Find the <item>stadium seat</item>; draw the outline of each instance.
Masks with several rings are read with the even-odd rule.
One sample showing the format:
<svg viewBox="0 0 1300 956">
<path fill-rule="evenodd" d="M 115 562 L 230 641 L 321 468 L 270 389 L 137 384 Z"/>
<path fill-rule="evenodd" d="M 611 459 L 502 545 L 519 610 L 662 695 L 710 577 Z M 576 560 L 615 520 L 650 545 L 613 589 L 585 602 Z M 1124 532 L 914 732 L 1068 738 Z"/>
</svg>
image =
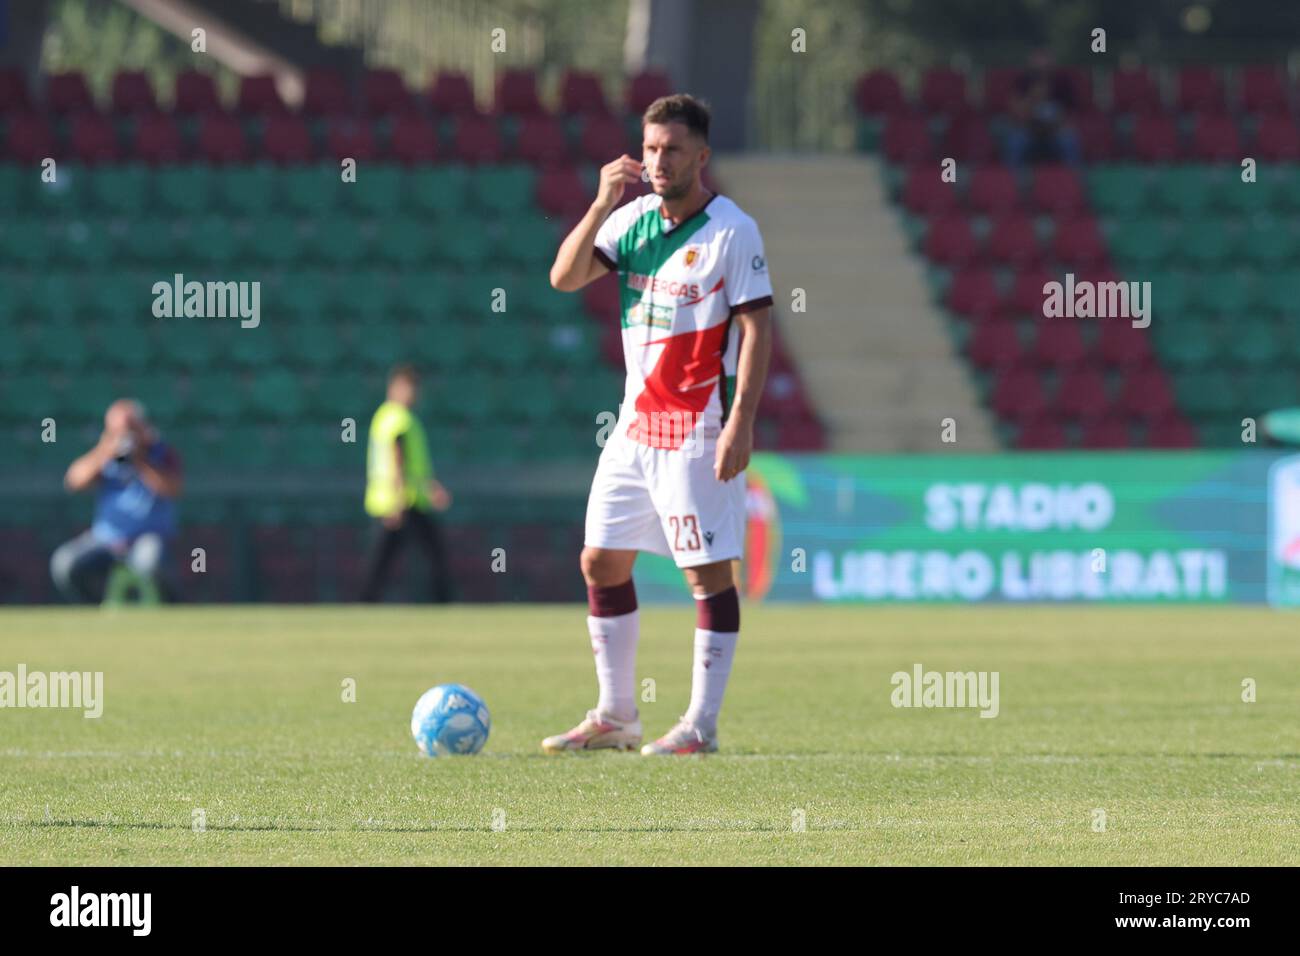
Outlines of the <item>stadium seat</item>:
<svg viewBox="0 0 1300 956">
<path fill-rule="evenodd" d="M 1037 370 L 1027 367 L 1020 367 L 1007 370 L 997 380 L 990 397 L 991 408 L 1002 417 L 1013 422 L 1027 422 L 1044 418 L 1048 405 Z"/>
<path fill-rule="evenodd" d="M 983 114 L 963 112 L 952 117 L 941 143 L 940 150 L 943 156 L 954 158 L 963 163 L 986 163 L 996 160 L 998 151 L 997 145 L 989 131 L 987 122 Z"/>
<path fill-rule="evenodd" d="M 277 88 L 275 77 L 271 73 L 241 77 L 237 96 L 236 107 L 237 112 L 246 116 L 276 116 L 285 114 L 288 110 Z"/>
<path fill-rule="evenodd" d="M 1018 315 L 1041 317 L 1045 299 L 1044 286 L 1055 279 L 1053 275 L 1041 269 L 1020 270 L 1013 278 L 1006 304 L 1011 311 Z"/>
<path fill-rule="evenodd" d="M 145 114 L 155 112 L 157 108 L 155 95 L 147 74 L 143 71 L 125 70 L 115 73 L 111 90 L 111 107 L 113 113 L 120 115 Z"/>
<path fill-rule="evenodd" d="M 1124 419 L 1112 417 L 1104 417 L 1083 423 L 1080 437 L 1079 446 L 1085 449 L 1098 449 L 1127 448 L 1132 446 L 1132 437 L 1127 423 Z"/>
<path fill-rule="evenodd" d="M 901 86 L 895 76 L 887 70 L 877 69 L 860 76 L 855 88 L 855 101 L 859 112 L 865 115 L 888 114 L 903 111 L 906 106 Z"/>
<path fill-rule="evenodd" d="M 226 115 L 213 113 L 203 116 L 200 122 L 198 141 L 198 150 L 207 162 L 219 165 L 229 163 L 241 163 L 247 160 L 249 151 L 242 127 L 236 120 Z"/>
<path fill-rule="evenodd" d="M 955 213 L 960 202 L 956 184 L 943 181 L 937 167 L 932 164 L 921 164 L 908 168 L 902 191 L 903 204 L 911 212 L 921 216 L 947 215 Z"/>
<path fill-rule="evenodd" d="M 919 104 L 927 113 L 956 113 L 966 107 L 965 74 L 955 69 L 943 68 L 932 68 L 922 74 L 919 96 Z"/>
<path fill-rule="evenodd" d="M 73 156 L 79 161 L 86 164 L 108 163 L 116 161 L 120 154 L 115 131 L 111 122 L 105 118 L 93 113 L 83 113 L 74 116 L 70 122 L 69 144 Z"/>
<path fill-rule="evenodd" d="M 223 111 L 212 75 L 195 70 L 184 70 L 179 73 L 176 78 L 174 111 L 181 116 L 202 116 Z"/>
<path fill-rule="evenodd" d="M 885 157 L 892 163 L 901 164 L 911 164 L 929 161 L 933 158 L 934 152 L 926 122 L 918 117 L 905 114 L 893 114 L 888 119 L 883 133 L 882 146 Z"/>
<path fill-rule="evenodd" d="M 139 117 L 136 121 L 132 153 L 135 158 L 151 165 L 159 165 L 177 163 L 188 156 L 179 128 L 170 116 L 160 113 L 150 113 Z"/>
<path fill-rule="evenodd" d="M 372 162 L 379 158 L 379 148 L 374 136 L 371 124 L 368 120 L 342 116 L 334 116 L 326 121 L 326 154 L 337 161 L 352 159 L 358 162 Z"/>
<path fill-rule="evenodd" d="M 1030 200 L 1034 209 L 1060 217 L 1073 215 L 1083 209 L 1087 204 L 1083 183 L 1076 169 L 1065 166 L 1044 166 L 1034 169 L 1030 190 Z"/>
<path fill-rule="evenodd" d="M 529 115 L 523 119 L 516 136 L 512 156 L 535 166 L 547 168 L 563 164 L 568 160 L 568 146 L 563 129 L 556 119 L 543 115 Z"/>
<path fill-rule="evenodd" d="M 1177 93 L 1176 104 L 1178 109 L 1185 112 L 1221 112 L 1225 107 L 1222 82 L 1217 68 L 1208 66 L 1186 66 L 1179 71 L 1177 79 Z"/>
<path fill-rule="evenodd" d="M 53 127 L 43 116 L 23 113 L 12 116 L 9 120 L 5 144 L 7 157 L 25 165 L 37 164 L 47 157 L 62 158 L 63 152 L 58 148 Z"/>
<path fill-rule="evenodd" d="M 537 116 L 545 112 L 538 97 L 536 86 L 536 75 L 532 69 L 508 68 L 497 75 L 494 104 L 496 113 L 520 116 Z"/>
<path fill-rule="evenodd" d="M 1236 124 L 1232 118 L 1224 114 L 1203 113 L 1196 116 L 1192 131 L 1191 156 L 1198 160 L 1208 162 L 1238 160 L 1243 154 L 1240 136 Z"/>
<path fill-rule="evenodd" d="M 333 69 L 321 67 L 314 67 L 307 70 L 305 76 L 305 88 L 302 112 L 309 117 L 337 117 L 352 112 L 352 98 L 347 85 L 340 73 Z"/>
<path fill-rule="evenodd" d="M 1058 221 L 1052 244 L 1053 259 L 1069 267 L 1087 269 L 1106 263 L 1108 255 L 1105 241 L 1095 219 L 1085 214 L 1065 221 Z"/>
<path fill-rule="evenodd" d="M 998 215 L 1013 211 L 1020 205 L 1020 193 L 1019 184 L 1015 173 L 1012 169 L 1001 166 L 982 166 L 974 171 L 970 179 L 967 201 L 975 211 L 988 215 Z"/>
<path fill-rule="evenodd" d="M 265 121 L 262 145 L 262 154 L 274 163 L 282 164 L 299 164 L 308 162 L 314 158 L 315 151 L 310 134 L 305 122 L 297 116 L 271 114 Z"/>
<path fill-rule="evenodd" d="M 664 70 L 651 69 L 635 74 L 625 86 L 625 105 L 628 113 L 640 116 L 654 100 L 670 95 L 673 91 L 672 84 Z"/>
<path fill-rule="evenodd" d="M 948 306 L 956 313 L 966 316 L 983 316 L 995 313 L 1000 303 L 1001 297 L 999 293 L 996 278 L 992 270 L 977 268 L 970 268 L 957 272 L 954 276 L 947 295 Z"/>
<path fill-rule="evenodd" d="M 565 70 L 561 83 L 561 112 L 567 115 L 593 115 L 606 116 L 610 114 L 598 74 L 590 71 L 570 69 Z"/>
<path fill-rule="evenodd" d="M 68 71 L 49 74 L 46 79 L 45 105 L 55 115 L 65 116 L 95 111 L 95 105 L 84 76 L 80 71 Z"/>
<path fill-rule="evenodd" d="M 1023 365 L 1024 354 L 1015 322 L 1008 320 L 995 318 L 975 323 L 967 348 L 970 359 L 977 368 L 992 369 Z"/>
<path fill-rule="evenodd" d="M 977 256 L 978 246 L 966 217 L 960 214 L 930 220 L 923 246 L 925 254 L 932 262 L 948 267 L 959 267 L 971 262 Z"/>
<path fill-rule="evenodd" d="M 1154 367 L 1146 367 L 1131 371 L 1123 379 L 1116 400 L 1116 408 L 1130 418 L 1156 418 L 1173 409 L 1175 401 L 1168 379 L 1164 372 Z"/>
<path fill-rule="evenodd" d="M 988 69 L 984 72 L 982 101 L 984 110 L 990 114 L 1006 113 L 1010 107 L 1016 81 L 1022 71 L 1021 67 L 1001 67 Z"/>
<path fill-rule="evenodd" d="M 361 81 L 361 107 L 368 116 L 396 116 L 396 114 L 409 112 L 414 107 L 411 95 L 401 74 L 392 69 L 382 68 L 378 69 L 368 69 Z"/>
<path fill-rule="evenodd" d="M 471 195 L 480 209 L 505 217 L 513 214 L 530 204 L 536 188 L 536 173 L 534 169 L 520 164 L 485 167 L 475 170 L 470 177 Z"/>
<path fill-rule="evenodd" d="M 1104 420 L 1109 413 L 1110 403 L 1104 377 L 1100 369 L 1094 366 L 1081 365 L 1064 371 L 1052 403 L 1054 411 L 1064 419 L 1089 423 Z M 1052 328 L 1070 328 L 1072 323 L 1059 323 Z"/>
<path fill-rule="evenodd" d="M 464 73 L 443 70 L 436 76 L 430 95 L 430 104 L 434 111 L 440 114 L 455 116 L 467 114 L 476 114 L 478 110 L 472 88 L 467 77 Z"/>
<path fill-rule="evenodd" d="M 458 165 L 412 169 L 408 182 L 412 201 L 416 208 L 439 217 L 452 218 L 466 210 L 469 204 L 469 192 L 470 174 L 466 167 Z"/>
<path fill-rule="evenodd" d="M 579 158 L 598 166 L 603 166 L 625 152 L 634 152 L 630 148 L 626 131 L 622 123 L 613 118 L 591 117 L 584 123 L 579 139 Z"/>
<path fill-rule="evenodd" d="M 401 166 L 377 163 L 359 171 L 357 181 L 343 191 L 343 195 L 359 213 L 365 216 L 384 218 L 394 213 L 400 208 L 404 194 L 406 176 Z"/>
<path fill-rule="evenodd" d="M 0 115 L 8 116 L 12 114 L 28 112 L 33 106 L 26 82 L 21 71 L 13 67 L 0 67 Z"/>
<path fill-rule="evenodd" d="M 535 200 L 538 206 L 550 215 L 566 220 L 571 217 L 583 213 L 591 201 L 591 195 L 582 182 L 576 170 L 572 167 L 560 167 L 544 171 L 538 179 Z"/>
<path fill-rule="evenodd" d="M 1019 269 L 1032 269 L 1041 265 L 1043 256 L 1037 237 L 1034 221 L 1028 215 L 1012 212 L 993 222 L 984 247 L 984 256 L 990 262 Z"/>
<path fill-rule="evenodd" d="M 1300 161 L 1300 132 L 1295 121 L 1288 113 L 1266 114 L 1261 117 L 1256 132 L 1255 149 L 1261 159 L 1266 161 L 1295 163 Z"/>
<path fill-rule="evenodd" d="M 1098 111 L 1085 111 L 1074 114 L 1069 120 L 1069 126 L 1072 127 L 1081 145 L 1085 161 L 1089 163 L 1106 163 L 1114 161 L 1117 151 L 1111 117 Z"/>
<path fill-rule="evenodd" d="M 390 137 L 390 154 L 393 159 L 408 165 L 421 165 L 438 161 L 440 152 L 437 131 L 431 123 L 417 114 L 409 113 L 397 117 L 394 121 Z"/>
<path fill-rule="evenodd" d="M 1145 68 L 1118 68 L 1112 75 L 1112 110 L 1117 113 L 1152 113 L 1158 111 L 1161 107 L 1159 90 L 1154 80 Z"/>
<path fill-rule="evenodd" d="M 1172 162 L 1180 158 L 1182 149 L 1177 128 L 1173 120 L 1163 115 L 1145 115 L 1136 117 L 1132 134 L 1133 154 L 1139 161 L 1151 163 L 1165 163 Z"/>
<path fill-rule="evenodd" d="M 474 115 L 464 115 L 456 118 L 453 137 L 453 152 L 457 160 L 473 165 L 497 163 L 503 159 L 503 150 L 499 134 L 495 122 L 485 117 Z"/>
<path fill-rule="evenodd" d="M 1032 361 L 1044 366 L 1065 367 L 1078 365 L 1084 360 L 1086 349 L 1078 321 L 1065 318 L 1044 318 L 1035 322 L 1036 334 L 1029 356 Z"/>
</svg>

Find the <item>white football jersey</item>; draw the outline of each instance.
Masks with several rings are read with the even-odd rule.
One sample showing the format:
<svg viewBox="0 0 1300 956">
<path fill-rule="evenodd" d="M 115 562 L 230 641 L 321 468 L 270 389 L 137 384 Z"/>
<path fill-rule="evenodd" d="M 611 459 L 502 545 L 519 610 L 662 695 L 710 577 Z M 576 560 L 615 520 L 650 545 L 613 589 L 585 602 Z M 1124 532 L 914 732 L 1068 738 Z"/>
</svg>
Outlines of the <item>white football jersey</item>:
<svg viewBox="0 0 1300 956">
<path fill-rule="evenodd" d="M 731 329 L 735 314 L 772 305 L 772 291 L 761 237 L 755 222 L 728 198 L 716 194 L 693 216 L 674 225 L 661 214 L 662 198 L 651 192 L 613 211 L 599 229 L 595 243 L 595 256 L 617 274 L 621 289 L 620 316 L 626 371 L 625 395 L 618 428 L 633 440 L 652 447 L 678 449 L 694 428 L 702 429 L 702 437 L 716 437 L 734 397 L 739 338 Z"/>
</svg>

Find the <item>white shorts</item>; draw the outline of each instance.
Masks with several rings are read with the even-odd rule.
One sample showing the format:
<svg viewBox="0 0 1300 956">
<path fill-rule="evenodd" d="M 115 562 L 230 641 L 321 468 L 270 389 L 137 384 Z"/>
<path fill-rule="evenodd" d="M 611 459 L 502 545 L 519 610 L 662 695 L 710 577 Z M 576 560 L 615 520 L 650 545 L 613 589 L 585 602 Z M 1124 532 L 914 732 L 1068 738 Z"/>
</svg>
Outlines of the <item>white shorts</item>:
<svg viewBox="0 0 1300 956">
<path fill-rule="evenodd" d="M 585 528 L 585 546 L 642 551 L 672 557 L 679 569 L 741 558 L 746 524 L 745 473 L 721 483 L 714 475 L 716 439 L 699 439 L 699 453 L 691 455 L 686 448 L 670 449 L 653 448 L 628 439 L 621 424 L 612 431 L 601 454 L 589 496 Z"/>
</svg>

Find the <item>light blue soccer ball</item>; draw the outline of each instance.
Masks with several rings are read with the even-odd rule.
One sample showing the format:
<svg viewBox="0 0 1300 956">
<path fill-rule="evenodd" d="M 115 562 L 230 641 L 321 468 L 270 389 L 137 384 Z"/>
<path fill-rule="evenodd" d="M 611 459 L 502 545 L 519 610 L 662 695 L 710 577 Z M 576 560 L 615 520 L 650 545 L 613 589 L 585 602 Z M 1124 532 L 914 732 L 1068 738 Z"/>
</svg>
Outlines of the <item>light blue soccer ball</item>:
<svg viewBox="0 0 1300 956">
<path fill-rule="evenodd" d="M 484 701 L 473 691 L 463 685 L 454 683 L 436 686 L 424 693 L 416 703 L 411 720 L 411 731 L 422 753 L 427 756 L 466 755 L 478 753 L 486 743 L 490 730 L 490 713 Z"/>
</svg>

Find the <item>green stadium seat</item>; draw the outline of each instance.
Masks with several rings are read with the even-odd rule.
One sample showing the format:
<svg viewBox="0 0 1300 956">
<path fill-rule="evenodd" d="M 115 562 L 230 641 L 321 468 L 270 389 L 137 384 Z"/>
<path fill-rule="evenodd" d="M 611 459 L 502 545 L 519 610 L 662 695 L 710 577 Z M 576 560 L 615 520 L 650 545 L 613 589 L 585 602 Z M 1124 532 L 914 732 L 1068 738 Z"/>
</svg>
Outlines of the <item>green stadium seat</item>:
<svg viewBox="0 0 1300 956">
<path fill-rule="evenodd" d="M 1197 271 L 1223 269 L 1233 256 L 1240 236 L 1220 220 L 1208 216 L 1197 219 L 1190 219 L 1180 224 L 1173 249 L 1182 259 L 1189 269 Z"/>
<path fill-rule="evenodd" d="M 246 254 L 253 255 L 256 247 L 257 230 L 250 231 L 228 218 L 209 215 L 190 220 L 188 230 L 182 234 L 181 246 L 202 268 L 224 270 Z M 209 278 L 215 281 L 232 281 L 234 277 L 222 274 L 202 277 L 204 282 Z"/>
<path fill-rule="evenodd" d="M 431 214 L 436 218 L 448 222 L 463 218 L 467 211 L 469 192 L 470 173 L 466 167 L 458 165 L 414 169 L 408 175 L 407 182 L 411 204 L 419 212 Z"/>
<path fill-rule="evenodd" d="M 54 244 L 51 230 L 45 218 L 13 218 L 0 216 L 0 260 L 25 271 L 44 268 L 51 258 Z"/>
<path fill-rule="evenodd" d="M 1153 319 L 1152 325 L 1155 335 L 1155 346 L 1163 361 L 1176 368 L 1201 368 L 1213 362 L 1220 357 L 1219 335 L 1220 325 L 1212 320 L 1199 318 L 1192 314 L 1182 314 L 1171 317 Z"/>
<path fill-rule="evenodd" d="M 216 173 L 208 166 L 201 164 L 184 164 L 156 169 L 153 174 L 157 200 L 161 208 L 174 214 L 191 215 L 212 209 L 216 203 L 215 184 Z"/>
<path fill-rule="evenodd" d="M 479 209 L 505 217 L 516 216 L 523 210 L 533 208 L 535 200 L 536 173 L 532 168 L 520 165 L 504 165 L 493 167 L 485 167 L 474 170 L 470 177 L 470 190 L 475 203 Z"/>
<path fill-rule="evenodd" d="M 37 329 L 30 358 L 37 367 L 73 370 L 84 368 L 89 364 L 94 350 L 84 327 L 67 316 L 40 323 Z"/>
<path fill-rule="evenodd" d="M 262 217 L 271 213 L 279 200 L 276 190 L 277 180 L 275 169 L 270 164 L 260 164 L 228 166 L 214 173 L 214 187 L 215 198 L 222 208 L 231 215 L 250 217 Z"/>
<path fill-rule="evenodd" d="M 124 239 L 126 258 L 142 265 L 156 268 L 159 263 L 168 261 L 168 257 L 183 241 L 183 234 L 179 237 L 174 227 L 174 218 L 143 217 L 127 221 L 124 226 L 126 233 Z M 164 269 L 161 278 L 170 278 L 172 269 Z"/>
<path fill-rule="evenodd" d="M 417 272 L 406 274 L 396 287 L 392 302 L 392 310 L 404 320 L 422 323 L 434 328 L 457 318 L 456 292 L 459 286 L 448 274 L 439 272 Z"/>
<path fill-rule="evenodd" d="M 1171 243 L 1169 235 L 1159 222 L 1149 219 L 1117 222 L 1109 239 L 1110 250 L 1114 258 L 1131 272 L 1152 270 L 1159 264 L 1167 262 L 1170 257 Z"/>
<path fill-rule="evenodd" d="M 355 364 L 349 364 L 345 370 L 320 375 L 313 404 L 316 413 L 331 427 L 342 429 L 340 423 L 343 418 L 353 418 L 357 424 L 357 440 L 359 444 L 364 443 L 366 429 L 375 410 L 383 400 L 384 390 L 384 376 L 360 370 Z"/>
<path fill-rule="evenodd" d="M 26 314 L 39 325 L 43 326 L 51 323 L 72 322 L 78 313 L 83 294 L 75 274 L 63 271 L 46 271 L 33 276 L 26 292 Z"/>
<path fill-rule="evenodd" d="M 1279 204 L 1285 205 L 1285 199 L 1280 193 L 1278 180 L 1274 175 L 1276 168 L 1272 167 L 1257 170 L 1257 181 L 1253 183 L 1242 182 L 1239 166 L 1218 170 L 1219 174 L 1213 193 L 1213 206 L 1229 216 L 1239 218 L 1246 218 L 1276 210 Z"/>
<path fill-rule="evenodd" d="M 115 367 L 135 371 L 148 367 L 157 353 L 152 334 L 152 320 L 147 324 L 140 321 L 128 322 L 96 323 L 94 327 L 96 344 L 96 360 L 102 360 Z"/>
<path fill-rule="evenodd" d="M 1154 204 L 1168 213 L 1180 218 L 1200 216 L 1210 204 L 1214 183 L 1206 166 L 1162 166 L 1150 180 L 1150 198 Z"/>
<path fill-rule="evenodd" d="M 1163 269 L 1149 274 L 1156 321 L 1166 318 L 1173 318 L 1182 314 L 1187 308 L 1190 296 L 1190 288 L 1187 274 L 1180 270 Z"/>
<path fill-rule="evenodd" d="M 306 408 L 305 390 L 299 376 L 283 368 L 274 368 L 256 372 L 250 376 L 247 393 L 248 407 L 254 415 L 266 420 L 290 421 L 301 416 Z"/>
<path fill-rule="evenodd" d="M 86 172 L 90 193 L 96 206 L 106 214 L 137 215 L 147 207 L 151 174 L 143 165 L 132 165 L 102 166 Z"/>
<path fill-rule="evenodd" d="M 555 225 L 540 215 L 519 214 L 503 224 L 500 236 L 495 240 L 495 259 L 528 270 L 548 271 L 558 249 L 560 239 Z"/>
<path fill-rule="evenodd" d="M 41 179 L 33 194 L 35 199 L 32 208 L 47 219 L 58 214 L 81 215 L 91 206 L 90 179 L 84 167 L 68 162 L 60 162 L 57 168 L 57 179 L 53 182 L 47 182 Z"/>
<path fill-rule="evenodd" d="M 1124 165 L 1095 168 L 1088 172 L 1088 185 L 1092 203 L 1104 216 L 1133 217 L 1139 214 L 1147 207 L 1149 200 L 1145 168 L 1138 166 Z"/>
<path fill-rule="evenodd" d="M 413 218 L 393 218 L 384 221 L 379 227 L 372 253 L 374 259 L 399 269 L 428 269 L 432 259 L 434 245 L 433 234 L 437 227 L 426 221 Z"/>
<path fill-rule="evenodd" d="M 1229 372 L 1221 368 L 1206 368 L 1195 373 L 1180 375 L 1174 384 L 1179 406 L 1193 418 L 1217 416 L 1221 417 L 1236 411 L 1241 404 L 1237 391 L 1237 379 Z"/>
<path fill-rule="evenodd" d="M 7 162 L 0 164 L 0 208 L 8 210 L 10 215 L 16 212 L 20 213 L 29 208 L 29 198 L 39 179 L 39 172 L 29 167 Z"/>
<path fill-rule="evenodd" d="M 1274 323 L 1250 319 L 1243 316 L 1228 325 L 1223 341 L 1226 356 L 1232 363 L 1244 366 L 1267 367 L 1279 361 L 1285 350 L 1283 343 L 1284 332 Z"/>
<path fill-rule="evenodd" d="M 223 424 L 246 419 L 248 415 L 247 405 L 244 398 L 242 382 L 228 370 L 215 371 L 207 370 L 191 375 L 185 395 L 185 412 L 196 420 Z"/>
<path fill-rule="evenodd" d="M 88 372 L 70 380 L 68 388 L 64 394 L 61 411 L 72 420 L 101 423 L 108 406 L 114 401 L 123 396 L 112 376 L 102 370 Z"/>
<path fill-rule="evenodd" d="M 346 364 L 351 357 L 352 352 L 339 327 L 326 323 L 318 316 L 310 319 L 299 317 L 276 323 L 275 330 L 279 341 L 278 350 L 285 364 L 316 370 L 327 369 Z"/>
<path fill-rule="evenodd" d="M 1259 215 L 1249 222 L 1244 239 L 1239 246 L 1239 255 L 1242 261 L 1262 270 L 1271 271 L 1288 266 L 1300 264 L 1300 240 L 1290 220 L 1276 215 Z"/>
<path fill-rule="evenodd" d="M 318 217 L 327 214 L 339 204 L 344 192 L 356 189 L 356 184 L 344 183 L 341 178 L 341 169 L 338 165 L 324 164 L 323 165 L 291 166 L 279 170 L 277 192 L 284 207 L 295 215 L 309 217 Z"/>
<path fill-rule="evenodd" d="M 1295 374 L 1293 368 L 1275 365 L 1265 370 L 1252 369 L 1238 377 L 1237 390 L 1241 412 L 1258 418 L 1272 410 L 1300 405 L 1300 379 Z"/>
<path fill-rule="evenodd" d="M 63 255 L 78 270 L 99 268 L 114 258 L 114 251 L 117 241 L 111 230 L 109 221 L 101 219 L 85 219 L 69 222 L 63 234 Z"/>
<path fill-rule="evenodd" d="M 368 163 L 359 168 L 356 182 L 347 184 L 342 192 L 349 206 L 363 216 L 377 218 L 386 221 L 402 207 L 405 190 L 405 174 L 402 167 L 393 165 L 373 165 Z"/>
<path fill-rule="evenodd" d="M 387 273 L 376 270 L 361 270 L 339 275 L 334 295 L 330 297 L 327 307 L 332 316 L 351 325 L 376 325 L 391 318 L 391 285 Z"/>
<path fill-rule="evenodd" d="M 474 340 L 466 326 L 454 320 L 443 319 L 424 323 L 418 323 L 408 337 L 413 361 L 417 362 L 423 368 L 432 368 L 444 373 L 458 372 L 478 354 Z"/>
<path fill-rule="evenodd" d="M 1244 313 L 1252 297 L 1251 286 L 1240 272 L 1221 272 L 1204 274 L 1197 284 L 1198 297 L 1208 311 L 1235 317 Z"/>
<path fill-rule="evenodd" d="M 334 280 L 328 272 L 315 270 L 303 270 L 286 274 L 273 290 L 271 311 L 266 314 L 271 324 L 290 323 L 311 324 L 316 327 L 318 335 L 329 333 L 326 315 L 333 296 Z M 339 281 L 346 281 L 342 276 Z"/>
<path fill-rule="evenodd" d="M 248 254 L 254 259 L 273 267 L 296 263 L 304 259 L 305 237 L 298 221 L 277 215 L 257 220 L 248 239 Z"/>
<path fill-rule="evenodd" d="M 1294 314 L 1300 307 L 1300 268 L 1293 268 L 1266 274 L 1261 281 L 1256 283 L 1255 292 L 1255 301 L 1264 308 L 1280 314 Z"/>
<path fill-rule="evenodd" d="M 310 257 L 326 266 L 347 269 L 355 268 L 366 260 L 379 230 L 372 224 L 363 224 L 358 220 L 341 216 L 312 220 L 304 228 L 312 253 Z"/>
<path fill-rule="evenodd" d="M 481 269 L 485 262 L 496 261 L 496 249 L 490 236 L 482 228 L 455 230 L 442 229 L 430 231 L 431 251 L 431 263 L 457 270 Z"/>
</svg>

